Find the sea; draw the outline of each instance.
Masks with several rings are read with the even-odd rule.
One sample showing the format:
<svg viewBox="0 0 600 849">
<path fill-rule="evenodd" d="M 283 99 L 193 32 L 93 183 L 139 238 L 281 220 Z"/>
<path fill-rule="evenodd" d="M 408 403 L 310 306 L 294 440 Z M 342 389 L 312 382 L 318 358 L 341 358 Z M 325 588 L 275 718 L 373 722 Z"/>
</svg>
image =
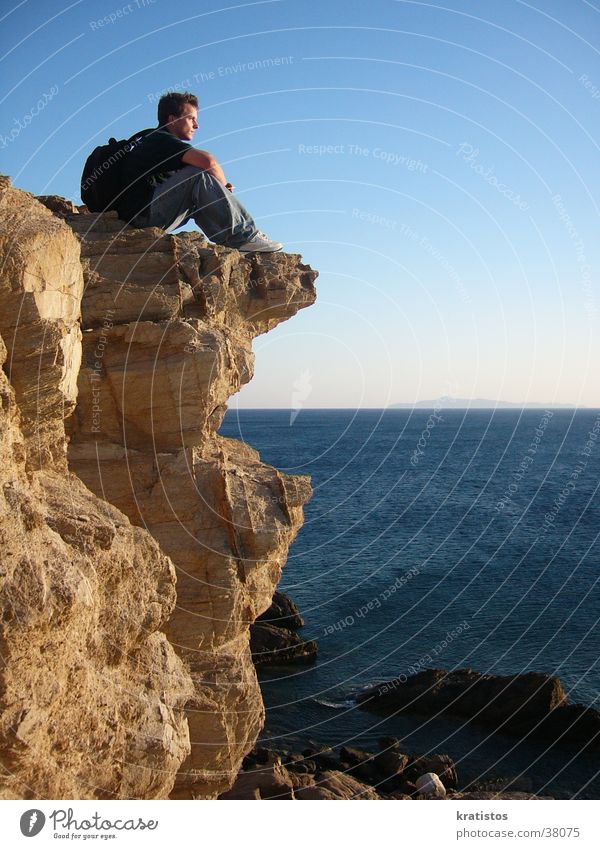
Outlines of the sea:
<svg viewBox="0 0 600 849">
<path fill-rule="evenodd" d="M 383 717 L 358 708 L 354 696 L 369 685 L 429 668 L 468 669 L 505 676 L 534 670 L 559 677 L 570 701 L 600 708 L 600 409 L 415 409 L 229 410 L 219 431 L 256 447 L 264 461 L 291 475 L 311 475 L 314 494 L 305 508 L 305 522 L 290 550 L 279 587 L 296 602 L 306 623 L 300 634 L 319 643 L 316 664 L 265 670 L 259 674 L 267 715 L 261 742 L 273 748 L 299 750 L 316 743 L 356 746 L 376 752 L 379 738 L 394 734 L 410 754 L 448 753 L 456 762 L 461 787 L 466 790 L 511 781 L 514 788 L 561 798 L 600 798 L 600 757 L 568 746 L 512 737 L 463 720 L 417 716 Z"/>
</svg>

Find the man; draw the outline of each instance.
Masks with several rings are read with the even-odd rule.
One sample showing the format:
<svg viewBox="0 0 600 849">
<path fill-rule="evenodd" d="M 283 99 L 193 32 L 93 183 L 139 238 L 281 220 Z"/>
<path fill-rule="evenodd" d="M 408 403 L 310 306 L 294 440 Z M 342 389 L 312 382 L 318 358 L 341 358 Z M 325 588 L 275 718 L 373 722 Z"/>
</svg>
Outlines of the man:
<svg viewBox="0 0 600 849">
<path fill-rule="evenodd" d="M 158 127 L 145 131 L 134 139 L 134 146 L 124 161 L 123 176 L 126 187 L 117 203 L 119 218 L 136 227 L 158 226 L 169 233 L 192 219 L 211 241 L 245 252 L 271 252 L 281 250 L 282 244 L 271 240 L 257 228 L 251 215 L 233 194 L 233 185 L 227 181 L 221 166 L 209 152 L 195 148 L 189 143 L 198 127 L 198 101 L 194 94 L 171 92 L 160 98 L 158 106 Z"/>
</svg>

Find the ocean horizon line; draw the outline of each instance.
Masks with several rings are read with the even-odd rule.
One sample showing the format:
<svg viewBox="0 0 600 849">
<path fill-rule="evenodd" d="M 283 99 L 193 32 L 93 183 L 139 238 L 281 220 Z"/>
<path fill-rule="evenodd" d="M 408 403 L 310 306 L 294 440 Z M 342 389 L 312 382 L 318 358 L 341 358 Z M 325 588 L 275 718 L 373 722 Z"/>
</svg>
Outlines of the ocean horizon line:
<svg viewBox="0 0 600 849">
<path fill-rule="evenodd" d="M 285 411 L 298 413 L 305 411 L 373 411 L 403 412 L 410 410 L 431 410 L 442 409 L 446 412 L 459 411 L 482 411 L 491 410 L 500 412 L 505 411 L 525 410 L 534 412 L 546 409 L 566 412 L 571 411 L 598 411 L 600 407 L 560 405 L 556 406 L 552 404 L 535 406 L 520 405 L 510 406 L 503 405 L 486 407 L 480 406 L 456 406 L 439 408 L 439 406 L 422 406 L 418 404 L 402 406 L 393 405 L 384 407 L 304 407 L 300 408 L 294 407 L 228 407 L 227 412 L 240 411 Z"/>
</svg>

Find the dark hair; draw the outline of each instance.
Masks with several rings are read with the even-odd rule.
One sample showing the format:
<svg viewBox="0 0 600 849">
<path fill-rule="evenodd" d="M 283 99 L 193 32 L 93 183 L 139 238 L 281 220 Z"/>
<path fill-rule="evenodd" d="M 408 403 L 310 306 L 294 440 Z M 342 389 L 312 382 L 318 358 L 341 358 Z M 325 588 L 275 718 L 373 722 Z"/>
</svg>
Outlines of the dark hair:
<svg viewBox="0 0 600 849">
<path fill-rule="evenodd" d="M 184 104 L 190 104 L 198 110 L 198 102 L 197 98 L 194 94 L 187 92 L 180 93 L 178 92 L 168 92 L 161 97 L 158 104 L 158 120 L 159 126 L 163 126 L 167 124 L 169 119 L 169 115 L 174 115 L 178 117 L 182 114 Z"/>
</svg>

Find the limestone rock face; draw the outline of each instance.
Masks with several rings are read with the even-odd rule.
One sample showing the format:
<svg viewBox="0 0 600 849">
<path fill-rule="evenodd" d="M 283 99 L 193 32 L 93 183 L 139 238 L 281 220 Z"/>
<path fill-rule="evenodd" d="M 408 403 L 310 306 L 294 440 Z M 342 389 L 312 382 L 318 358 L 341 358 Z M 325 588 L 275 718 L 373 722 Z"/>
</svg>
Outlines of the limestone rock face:
<svg viewBox="0 0 600 849">
<path fill-rule="evenodd" d="M 177 770 L 190 751 L 189 734 L 183 707 L 194 691 L 189 674 L 160 629 L 164 625 L 176 602 L 174 566 L 149 533 L 133 525 L 119 510 L 94 495 L 66 466 L 65 416 L 74 406 L 80 355 L 79 305 L 83 284 L 78 261 L 79 246 L 70 230 L 30 196 L 15 190 L 3 179 L 0 200 L 2 278 L 0 284 L 0 368 L 0 655 L 0 798 L 161 798 L 170 792 Z"/>
<path fill-rule="evenodd" d="M 238 637 L 241 623 L 246 627 L 270 604 L 273 587 L 279 579 L 289 544 L 302 520 L 302 506 L 312 492 L 306 478 L 287 476 L 260 462 L 256 451 L 237 441 L 214 436 L 201 445 L 174 453 L 150 454 L 109 443 L 72 443 L 69 454 L 72 467 L 93 491 L 104 491 L 113 503 L 136 523 L 147 527 L 178 566 L 177 604 L 186 607 L 186 615 L 173 617 L 169 629 L 178 645 L 192 650 L 216 647 Z"/>
<path fill-rule="evenodd" d="M 229 397 L 253 376 L 252 340 L 315 301 L 314 273 L 295 254 L 248 255 L 206 243 L 199 232 L 170 236 L 155 228 L 140 230 L 127 227 L 112 214 L 96 216 L 60 211 L 80 242 L 85 289 L 82 301 L 83 354 L 77 407 L 70 421 L 69 466 L 87 486 L 126 514 L 133 523 L 147 529 L 173 561 L 177 571 L 177 607 L 165 630 L 195 682 L 195 692 L 187 707 L 192 753 L 180 772 L 172 796 L 212 798 L 231 787 L 246 752 L 251 749 L 264 720 L 263 705 L 249 649 L 249 625 L 268 608 L 291 544 L 302 522 L 304 504 L 312 494 L 308 478 L 285 475 L 260 461 L 258 453 L 245 444 L 216 435 Z"/>
<path fill-rule="evenodd" d="M 41 467 L 50 460 L 66 466 L 63 419 L 74 410 L 81 357 L 80 305 L 83 289 L 83 279 L 78 242 L 71 230 L 31 195 L 12 188 L 8 177 L 0 177 L 0 254 L 2 261 L 0 280 L 0 332 L 9 351 L 4 368 L 14 389 L 24 433 L 30 440 L 29 465 Z"/>
<path fill-rule="evenodd" d="M 164 235 L 161 230 L 128 228 L 112 214 L 96 216 L 56 196 L 35 197 L 11 187 L 9 179 L 0 176 L 0 300 L 0 545 L 0 652 L 0 797 L 14 798 L 210 798 L 229 788 L 262 726 L 264 710 L 249 647 L 249 624 L 268 607 L 311 489 L 307 477 L 290 477 L 263 463 L 252 448 L 216 435 L 229 397 L 253 376 L 252 339 L 314 301 L 314 273 L 294 255 L 248 256 L 206 244 L 200 234 Z"/>
</svg>

